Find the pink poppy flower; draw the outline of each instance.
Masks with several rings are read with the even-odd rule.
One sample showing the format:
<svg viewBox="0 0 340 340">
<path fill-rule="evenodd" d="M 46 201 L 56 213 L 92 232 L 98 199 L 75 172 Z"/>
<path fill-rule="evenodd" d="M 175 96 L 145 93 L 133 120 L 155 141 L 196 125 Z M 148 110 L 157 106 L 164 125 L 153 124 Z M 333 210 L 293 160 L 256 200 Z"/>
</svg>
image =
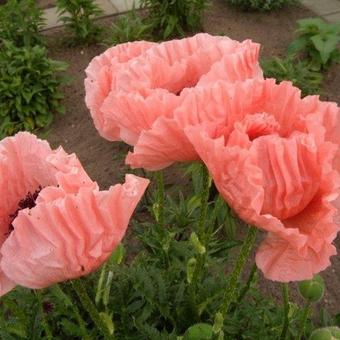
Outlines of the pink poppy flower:
<svg viewBox="0 0 340 340">
<path fill-rule="evenodd" d="M 111 114 L 121 125 L 121 129 L 129 138 L 122 137 L 126 142 L 134 146 L 133 153 L 129 153 L 126 162 L 133 168 L 142 167 L 149 170 L 159 170 L 179 161 L 191 161 L 199 158 L 183 131 L 182 119 L 176 117 L 181 116 L 190 117 L 197 114 L 197 107 L 194 98 L 199 99 L 202 88 L 214 86 L 217 80 L 223 80 L 229 83 L 250 78 L 263 78 L 258 62 L 259 45 L 247 40 L 241 43 L 225 37 L 214 37 L 204 34 L 200 34 L 190 39 L 170 42 L 166 45 L 152 48 L 144 54 L 152 55 L 157 51 L 175 51 L 170 56 L 185 52 L 186 46 L 199 45 L 189 49 L 194 53 L 176 61 L 169 57 L 163 61 L 167 66 L 157 73 L 156 65 L 161 65 L 155 61 L 154 68 L 152 62 L 147 64 L 149 74 L 134 71 L 134 85 L 139 78 L 144 85 L 143 89 L 149 89 L 149 93 L 131 93 L 127 95 L 117 93 L 112 100 L 111 93 L 104 103 L 103 109 L 109 103 L 112 109 Z M 203 121 L 215 120 L 218 115 L 217 113 L 210 116 L 201 117 Z M 159 94 L 161 86 L 163 95 L 162 100 L 155 99 Z M 145 124 L 145 116 L 153 118 Z M 177 47 L 181 42 L 185 47 Z M 139 111 L 142 106 L 144 112 Z M 146 62 L 141 59 L 141 64 Z M 139 65 L 138 69 L 144 69 Z M 174 70 L 178 73 L 173 75 Z M 220 95 L 216 91 L 216 96 Z M 143 107 L 141 102 L 145 103 Z M 136 122 L 138 120 L 143 123 Z"/>
<path fill-rule="evenodd" d="M 0 203 L 0 296 L 8 292 L 17 285 L 32 288 L 43 288 L 57 282 L 82 276 L 91 272 L 103 263 L 123 238 L 130 218 L 149 182 L 148 180 L 127 174 L 125 184 L 118 184 L 105 191 L 99 191 L 97 184 L 90 179 L 74 154 L 69 155 L 61 148 L 53 151 L 47 142 L 40 140 L 28 133 L 19 133 L 15 136 L 3 139 L 0 143 L 0 190 L 2 199 Z"/>
<path fill-rule="evenodd" d="M 187 127 L 185 131 L 193 146 L 208 168 L 220 193 L 227 202 L 244 221 L 268 232 L 267 236 L 257 251 L 256 258 L 257 265 L 268 279 L 284 282 L 311 279 L 313 275 L 330 266 L 330 257 L 336 253 L 336 249 L 332 243 L 340 228 L 334 221 L 335 209 L 332 203 L 337 197 L 340 183 L 339 174 L 334 168 L 334 160 L 338 151 L 339 144 L 332 143 L 334 130 L 340 117 L 340 111 L 335 103 L 321 102 L 317 96 L 309 96 L 301 99 L 299 90 L 286 81 L 277 86 L 274 80 L 249 80 L 232 86 L 218 84 L 224 88 L 224 95 L 216 97 L 212 88 L 206 88 L 201 101 L 209 103 L 200 114 L 210 114 L 224 107 L 225 119 L 223 124 L 206 123 L 198 126 Z"/>
<path fill-rule="evenodd" d="M 141 54 L 155 44 L 151 42 L 142 41 L 138 41 L 133 43 L 125 43 L 110 48 L 103 53 L 92 60 L 85 71 L 87 76 L 84 83 L 86 92 L 85 101 L 90 112 L 96 128 L 101 136 L 109 140 L 115 140 L 119 139 L 119 127 L 115 125 L 110 126 L 105 121 L 104 114 L 101 110 L 101 107 L 105 99 L 111 90 L 115 88 L 115 78 L 118 70 L 125 67 L 128 62 Z"/>
<path fill-rule="evenodd" d="M 206 34 L 198 34 L 193 37 L 156 44 L 146 49 L 139 55 L 117 68 L 112 68 L 115 75 L 115 83 L 110 92 L 104 91 L 104 95 L 97 100 L 99 94 L 90 87 L 86 88 L 87 97 L 98 103 L 103 103 L 100 107 L 102 119 L 107 131 L 115 129 L 116 134 L 110 134 L 110 140 L 122 140 L 131 145 L 135 145 L 141 133 L 150 129 L 159 117 L 172 118 L 174 110 L 181 104 L 186 94 L 185 88 L 204 86 L 213 82 L 217 79 L 224 79 L 231 82 L 252 77 L 262 77 L 262 72 L 258 63 L 259 45 L 247 40 L 241 43 L 225 37 L 217 37 Z M 98 69 L 93 69 L 94 73 L 99 73 Z"/>
</svg>

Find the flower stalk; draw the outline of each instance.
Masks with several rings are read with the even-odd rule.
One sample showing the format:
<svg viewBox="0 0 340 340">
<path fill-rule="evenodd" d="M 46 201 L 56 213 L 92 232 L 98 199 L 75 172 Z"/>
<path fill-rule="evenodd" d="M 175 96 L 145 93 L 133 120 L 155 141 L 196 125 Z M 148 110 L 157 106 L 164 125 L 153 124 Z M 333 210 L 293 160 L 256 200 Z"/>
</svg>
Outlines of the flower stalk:
<svg viewBox="0 0 340 340">
<path fill-rule="evenodd" d="M 157 186 L 157 221 L 160 227 L 163 228 L 165 224 L 164 215 L 164 202 L 165 200 L 164 195 L 165 197 L 164 190 L 164 179 L 163 172 L 159 170 L 156 174 Z"/>
<path fill-rule="evenodd" d="M 83 306 L 90 316 L 97 328 L 102 334 L 103 335 L 105 340 L 110 340 L 114 339 L 114 336 L 110 334 L 109 330 L 103 321 L 99 313 L 94 304 L 91 300 L 81 280 L 77 279 L 72 281 L 72 284 L 73 288 L 78 296 Z"/>
<path fill-rule="evenodd" d="M 230 279 L 226 288 L 224 296 L 224 301 L 220 310 L 220 313 L 224 316 L 227 312 L 229 308 L 231 303 L 236 300 L 236 289 L 241 273 L 249 255 L 255 241 L 256 240 L 257 228 L 253 226 L 250 226 L 246 237 L 244 241 L 234 268 L 230 276 Z"/>
<path fill-rule="evenodd" d="M 282 288 L 283 299 L 284 305 L 284 318 L 283 325 L 280 337 L 280 340 L 282 340 L 286 339 L 287 332 L 289 323 L 289 312 L 290 308 L 289 303 L 289 288 L 287 283 L 283 283 Z"/>
<path fill-rule="evenodd" d="M 305 306 L 302 312 L 302 316 L 300 320 L 300 324 L 299 331 L 298 335 L 297 340 L 301 340 L 304 334 L 305 328 L 306 323 L 310 309 L 311 303 L 312 302 L 308 301 Z"/>
</svg>

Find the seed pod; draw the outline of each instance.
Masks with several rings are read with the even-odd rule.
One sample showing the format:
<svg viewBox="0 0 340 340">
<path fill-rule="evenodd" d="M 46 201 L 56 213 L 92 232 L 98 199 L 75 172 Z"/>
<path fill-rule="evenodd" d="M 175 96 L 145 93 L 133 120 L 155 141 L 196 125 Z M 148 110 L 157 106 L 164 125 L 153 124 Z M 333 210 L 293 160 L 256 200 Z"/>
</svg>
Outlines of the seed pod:
<svg viewBox="0 0 340 340">
<path fill-rule="evenodd" d="M 329 327 L 325 328 L 321 328 L 316 330 L 314 330 L 309 339 L 310 340 L 336 340 L 340 339 L 340 329 L 337 327 Z"/>
<path fill-rule="evenodd" d="M 321 276 L 319 275 L 315 275 L 313 279 L 299 282 L 298 287 L 300 293 L 303 298 L 311 302 L 316 302 L 320 300 L 323 297 L 324 293 L 325 285 L 323 280 Z"/>
</svg>

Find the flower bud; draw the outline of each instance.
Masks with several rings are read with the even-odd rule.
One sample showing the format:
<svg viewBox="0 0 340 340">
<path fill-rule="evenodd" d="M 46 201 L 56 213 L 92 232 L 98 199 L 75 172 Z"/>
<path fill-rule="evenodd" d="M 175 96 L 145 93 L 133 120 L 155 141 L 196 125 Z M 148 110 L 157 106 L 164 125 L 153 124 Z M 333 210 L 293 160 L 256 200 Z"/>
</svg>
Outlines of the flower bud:
<svg viewBox="0 0 340 340">
<path fill-rule="evenodd" d="M 212 327 L 210 324 L 202 323 L 197 323 L 186 330 L 184 338 L 186 340 L 207 340 L 212 338 L 213 334 Z"/>
<path fill-rule="evenodd" d="M 202 255 L 206 252 L 206 248 L 202 245 L 196 233 L 194 232 L 193 232 L 190 237 L 190 242 L 194 248 L 196 252 Z"/>
<path fill-rule="evenodd" d="M 298 287 L 299 291 L 303 298 L 310 301 L 311 302 L 316 302 L 320 300 L 323 296 L 325 287 L 324 282 L 321 276 L 319 275 L 315 275 L 313 279 L 299 282 Z"/>
<path fill-rule="evenodd" d="M 196 269 L 197 261 L 195 258 L 190 258 L 187 263 L 187 281 L 189 284 L 191 283 Z"/>
<path fill-rule="evenodd" d="M 335 340 L 340 339 L 340 329 L 337 327 L 329 327 L 325 328 L 321 328 L 316 330 L 314 330 L 309 339 L 310 340 Z"/>
</svg>

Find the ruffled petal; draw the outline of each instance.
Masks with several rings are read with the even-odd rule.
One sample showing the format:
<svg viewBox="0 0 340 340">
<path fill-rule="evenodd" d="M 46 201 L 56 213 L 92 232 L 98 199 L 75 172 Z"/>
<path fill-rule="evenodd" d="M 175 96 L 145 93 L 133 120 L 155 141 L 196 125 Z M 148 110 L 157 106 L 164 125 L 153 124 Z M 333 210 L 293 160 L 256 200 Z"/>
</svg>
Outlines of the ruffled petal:
<svg viewBox="0 0 340 340">
<path fill-rule="evenodd" d="M 87 76 L 84 83 L 86 93 L 85 100 L 86 104 L 89 109 L 95 125 L 100 134 L 105 138 L 111 140 L 119 140 L 119 128 L 118 126 L 106 123 L 101 110 L 102 104 L 112 88 L 115 86 L 115 75 L 120 68 L 124 68 L 126 63 L 130 60 L 138 56 L 155 44 L 150 42 L 140 41 L 137 42 L 121 44 L 110 48 L 102 54 L 93 59 L 85 71 Z"/>
<path fill-rule="evenodd" d="M 269 232 L 269 236 L 261 246 L 256 257 L 257 264 L 267 278 L 283 282 L 307 279 L 324 269 L 330 264 L 329 259 L 336 252 L 332 243 L 340 227 L 334 223 L 335 208 L 330 203 L 336 198 L 339 185 L 339 175 L 331 166 L 337 148 L 329 142 L 317 145 L 313 136 L 297 133 L 288 138 L 283 138 L 276 135 L 258 137 L 251 143 L 243 138 L 233 138 L 231 143 L 215 124 L 204 124 L 200 126 L 186 128 L 185 132 L 200 157 L 207 166 L 217 188 L 222 196 L 239 216 L 246 222 Z"/>
<path fill-rule="evenodd" d="M 335 247 L 331 244 L 323 242 L 320 252 L 316 252 L 311 248 L 307 248 L 305 253 L 302 257 L 298 250 L 285 240 L 269 233 L 265 241 L 263 241 L 256 253 L 256 263 L 258 267 L 264 274 L 266 278 L 275 281 L 284 282 L 308 280 L 312 279 L 313 275 L 322 271 L 330 265 L 330 256 L 335 255 L 336 251 Z"/>
<path fill-rule="evenodd" d="M 256 78 L 263 79 L 263 73 L 258 61 L 259 57 L 260 45 L 252 42 L 251 40 L 244 40 L 235 53 L 224 55 L 221 60 L 213 64 L 210 69 L 209 72 L 202 76 L 196 86 L 206 86 L 222 80 L 233 83 L 237 81 Z"/>
<path fill-rule="evenodd" d="M 137 177 L 133 175 L 127 175 L 125 184 L 112 187 L 107 191 L 92 190 L 88 188 L 80 189 L 77 194 L 68 194 L 54 201 L 39 203 L 32 209 L 22 210 L 14 221 L 14 230 L 1 248 L 2 259 L 0 265 L 2 270 L 9 279 L 20 285 L 31 288 L 41 288 L 46 287 L 54 283 L 82 276 L 94 270 L 108 258 L 112 251 L 120 242 L 124 235 L 131 216 L 135 208 L 142 196 L 149 182 L 147 179 Z"/>
<path fill-rule="evenodd" d="M 155 123 L 150 130 L 142 132 L 134 148 L 133 153 L 129 152 L 126 158 L 126 164 L 130 165 L 133 168 L 142 168 L 153 171 L 159 170 L 167 167 L 175 162 L 181 162 L 198 160 L 199 158 L 195 150 L 180 127 L 175 120 L 161 117 Z"/>
<path fill-rule="evenodd" d="M 173 115 L 173 111 L 180 105 L 182 98 L 164 90 L 159 89 L 153 91 L 150 95 L 145 98 L 140 93 L 129 93 L 121 92 L 117 93 L 111 92 L 105 101 L 102 107 L 103 112 L 105 112 L 105 118 L 108 123 L 120 125 L 120 138 L 128 144 L 133 145 L 137 143 L 138 138 L 142 131 L 150 129 L 158 117 L 170 117 Z"/>
<path fill-rule="evenodd" d="M 259 45 L 253 43 L 249 40 L 241 43 L 225 37 L 216 37 L 202 33 L 189 38 L 174 40 L 155 45 L 117 71 L 115 81 L 116 85 L 107 96 L 100 109 L 104 120 L 109 126 L 119 126 L 121 139 L 131 145 L 135 145 L 141 132 L 150 129 L 153 123 L 160 117 L 172 118 L 176 108 L 180 106 L 186 95 L 188 88 L 196 89 L 196 85 L 202 77 L 202 85 L 212 83 L 218 72 L 226 81 L 232 82 L 250 77 L 263 77 L 258 62 Z"/>
<path fill-rule="evenodd" d="M 56 184 L 56 180 L 54 176 L 55 172 L 53 167 L 49 166 L 45 166 L 45 159 L 53 153 L 47 142 L 37 139 L 34 135 L 24 132 L 19 132 L 16 136 L 3 139 L 0 143 L 0 191 L 1 195 L 4 199 L 0 199 L 0 246 L 6 238 L 10 221 L 10 215 L 16 211 L 18 204 L 29 192 L 33 193 L 40 187 Z"/>
</svg>

